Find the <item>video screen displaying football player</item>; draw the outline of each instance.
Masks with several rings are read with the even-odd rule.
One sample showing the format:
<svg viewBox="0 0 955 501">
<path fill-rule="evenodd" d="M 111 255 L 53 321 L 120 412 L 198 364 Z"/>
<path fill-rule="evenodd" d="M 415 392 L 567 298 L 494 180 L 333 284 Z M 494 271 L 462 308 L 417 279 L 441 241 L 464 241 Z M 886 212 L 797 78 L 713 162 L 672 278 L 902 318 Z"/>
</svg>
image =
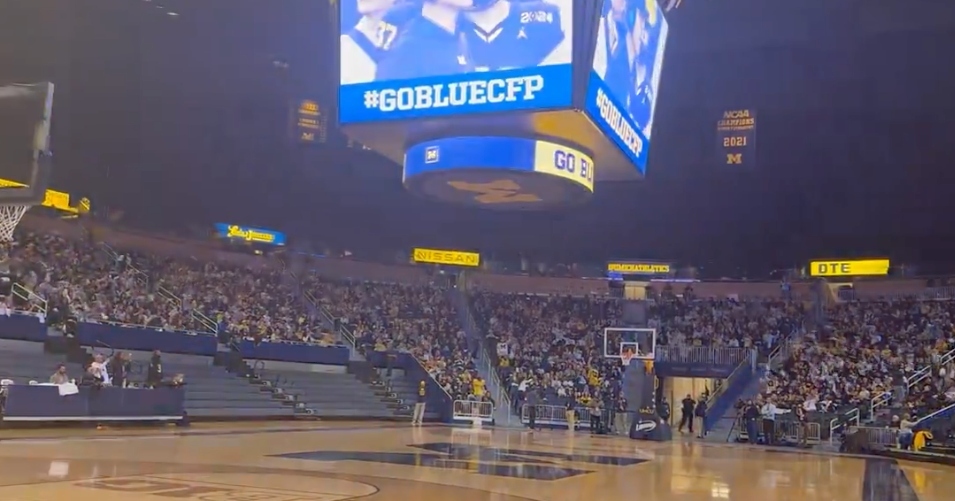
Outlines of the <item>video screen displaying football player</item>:
<svg viewBox="0 0 955 501">
<path fill-rule="evenodd" d="M 460 27 L 465 12 L 488 0 L 411 0 L 410 5 L 416 10 L 409 16 L 404 14 L 401 9 L 393 9 L 385 18 L 385 25 L 396 27 L 396 36 L 385 48 L 374 80 L 379 81 L 459 74 L 473 72 L 475 68 L 469 53 L 466 39 Z M 392 12 L 402 12 L 400 21 L 394 21 Z"/>
<path fill-rule="evenodd" d="M 397 0 L 353 0 L 342 5 L 343 30 L 340 45 L 341 84 L 345 85 L 350 84 L 370 82 L 374 80 L 378 61 L 381 57 L 383 47 L 395 36 L 394 29 L 389 30 L 382 22 L 386 13 L 395 6 Z"/>
<path fill-rule="evenodd" d="M 659 81 L 657 57 L 663 15 L 658 12 L 655 0 L 606 0 L 604 13 L 600 21 L 594 64 L 594 70 L 601 76 L 614 98 L 620 101 L 637 126 L 649 138 L 655 99 L 656 85 Z"/>
<path fill-rule="evenodd" d="M 509 0 L 486 0 L 477 3 L 465 16 L 468 22 L 462 26 L 471 56 L 478 71 L 489 71 L 516 68 L 526 68 L 554 64 L 571 64 L 572 44 L 571 23 L 569 19 L 573 12 L 562 17 L 562 3 L 572 9 L 570 2 L 562 0 L 515 1 Z"/>
</svg>

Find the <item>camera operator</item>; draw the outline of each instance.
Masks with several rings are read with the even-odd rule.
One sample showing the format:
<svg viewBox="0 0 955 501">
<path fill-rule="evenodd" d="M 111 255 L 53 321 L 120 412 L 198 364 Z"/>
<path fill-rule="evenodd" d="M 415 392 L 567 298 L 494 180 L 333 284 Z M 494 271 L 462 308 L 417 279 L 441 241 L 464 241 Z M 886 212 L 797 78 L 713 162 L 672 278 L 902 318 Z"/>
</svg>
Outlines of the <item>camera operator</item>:
<svg viewBox="0 0 955 501">
<path fill-rule="evenodd" d="M 742 404 L 742 415 L 744 424 L 747 434 L 749 443 L 754 444 L 758 443 L 759 433 L 759 427 L 760 409 L 756 402 L 751 400 Z"/>
</svg>

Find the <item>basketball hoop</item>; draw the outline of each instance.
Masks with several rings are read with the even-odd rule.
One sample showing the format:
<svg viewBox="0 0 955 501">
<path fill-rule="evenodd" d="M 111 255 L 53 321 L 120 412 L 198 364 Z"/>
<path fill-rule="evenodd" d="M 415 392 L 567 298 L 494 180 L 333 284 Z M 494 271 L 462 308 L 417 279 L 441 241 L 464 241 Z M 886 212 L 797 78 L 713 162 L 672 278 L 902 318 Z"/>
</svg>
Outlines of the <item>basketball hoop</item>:
<svg viewBox="0 0 955 501">
<path fill-rule="evenodd" d="M 0 205 L 0 241 L 6 242 L 13 240 L 13 234 L 16 227 L 25 213 L 32 205 L 13 205 Z"/>
</svg>

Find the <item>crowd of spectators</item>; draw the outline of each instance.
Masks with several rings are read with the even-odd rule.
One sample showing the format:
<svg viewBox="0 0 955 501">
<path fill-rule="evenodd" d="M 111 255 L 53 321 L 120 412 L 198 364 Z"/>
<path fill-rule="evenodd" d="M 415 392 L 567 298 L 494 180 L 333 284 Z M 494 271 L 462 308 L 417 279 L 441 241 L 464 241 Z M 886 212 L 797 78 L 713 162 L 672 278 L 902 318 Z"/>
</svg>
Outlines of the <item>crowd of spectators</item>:
<svg viewBox="0 0 955 501">
<path fill-rule="evenodd" d="M 83 321 L 147 326 L 170 330 L 194 330 L 196 326 L 192 318 L 168 299 L 160 295 L 150 286 L 148 277 L 138 269 L 128 265 L 125 259 L 117 259 L 87 240 L 70 240 L 54 234 L 38 234 L 27 231 L 19 231 L 14 241 L 5 244 L 2 271 L 8 284 L 17 283 L 48 303 L 48 311 L 72 315 Z"/>
<path fill-rule="evenodd" d="M 620 301 L 610 298 L 542 296 L 479 293 L 473 297 L 472 306 L 479 324 L 486 336 L 488 352 L 495 363 L 502 384 L 507 387 L 512 405 L 518 407 L 529 384 L 544 391 L 544 396 L 558 399 L 577 398 L 582 401 L 612 393 L 618 383 L 619 363 L 615 364 L 603 357 L 603 341 L 595 334 L 607 327 L 615 325 L 620 315 Z"/>
<path fill-rule="evenodd" d="M 230 264 L 168 259 L 125 252 L 118 254 L 90 241 L 18 230 L 15 241 L 3 244 L 0 271 L 7 289 L 15 281 L 48 303 L 49 312 L 65 312 L 81 321 L 148 326 L 166 330 L 210 330 L 210 324 L 235 336 L 262 340 L 333 344 L 337 336 L 323 330 L 322 315 L 301 300 L 299 286 L 369 350 L 412 353 L 453 398 L 488 397 L 473 365 L 478 348 L 462 329 L 461 319 L 445 288 L 431 284 L 406 285 L 328 280 L 308 273 L 300 283 L 290 283 L 288 275 L 274 267 L 248 268 Z M 880 394 L 891 393 L 887 407 L 911 417 L 921 417 L 955 401 L 955 363 L 940 358 L 955 347 L 955 301 L 902 299 L 896 301 L 842 302 L 826 310 L 825 323 L 810 330 L 803 325 L 808 314 L 800 302 L 695 299 L 690 290 L 678 295 L 666 290 L 648 303 L 646 325 L 657 330 L 657 346 L 671 346 L 755 349 L 767 354 L 787 338 L 784 363 L 765 378 L 761 396 L 781 407 L 835 412 L 854 407 L 866 407 Z M 577 297 L 483 293 L 473 294 L 472 307 L 501 381 L 516 406 L 529 384 L 558 400 L 575 399 L 582 401 L 616 393 L 622 371 L 619 363 L 605 358 L 603 328 L 621 325 L 623 301 L 607 297 Z M 909 384 L 923 367 L 932 367 L 911 389 Z"/>
<path fill-rule="evenodd" d="M 827 310 L 827 324 L 787 347 L 788 355 L 781 367 L 767 376 L 762 396 L 783 408 L 802 407 L 809 411 L 838 413 L 859 407 L 867 417 L 874 399 L 893 412 L 916 419 L 955 402 L 955 385 L 952 378 L 955 365 L 950 361 L 943 363 L 942 356 L 955 347 L 955 301 L 902 299 L 890 301 L 856 302 L 839 303 Z M 919 383 L 909 388 L 919 378 Z"/>
<path fill-rule="evenodd" d="M 618 350 L 617 346 L 605 347 L 604 328 L 622 325 L 621 300 L 594 296 L 577 297 L 480 293 L 473 299 L 473 308 L 484 331 L 502 382 L 510 388 L 512 404 L 518 406 L 528 385 L 535 385 L 542 389 L 545 397 L 561 406 L 568 399 L 576 399 L 581 405 L 594 398 L 610 400 L 620 387 L 621 367 L 620 362 L 606 357 L 605 349 Z M 650 302 L 646 315 L 647 327 L 657 329 L 657 347 L 669 346 L 755 349 L 768 352 L 783 338 L 801 329 L 806 315 L 802 304 L 771 301 L 748 301 L 697 299 L 689 289 L 678 295 L 667 289 Z"/>
<path fill-rule="evenodd" d="M 461 328 L 458 313 L 451 303 L 446 289 L 432 285 L 412 285 L 332 281 L 310 274 L 303 281 L 305 287 L 324 308 L 367 349 L 383 352 L 408 353 L 416 357 L 435 380 L 455 399 L 463 399 L 469 396 L 483 397 L 483 386 L 474 384 L 477 374 L 473 361 L 476 347 L 469 345 L 467 335 Z M 473 395 L 476 388 L 481 395 Z"/>
</svg>

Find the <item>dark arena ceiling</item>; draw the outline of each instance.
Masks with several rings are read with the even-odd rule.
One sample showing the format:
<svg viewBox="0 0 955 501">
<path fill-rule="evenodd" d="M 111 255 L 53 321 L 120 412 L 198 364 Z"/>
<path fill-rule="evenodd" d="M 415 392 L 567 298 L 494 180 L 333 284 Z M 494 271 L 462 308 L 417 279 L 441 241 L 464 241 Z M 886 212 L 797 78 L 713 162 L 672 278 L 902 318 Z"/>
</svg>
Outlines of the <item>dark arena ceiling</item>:
<svg viewBox="0 0 955 501">
<path fill-rule="evenodd" d="M 896 261 L 946 265 L 955 251 L 955 197 L 950 196 L 955 156 L 955 71 L 948 48 L 955 47 L 955 2 L 684 0 L 669 16 L 671 28 L 647 180 L 600 187 L 590 205 L 548 213 L 493 213 L 443 206 L 415 199 L 400 186 L 400 168 L 370 152 L 348 147 L 345 139 L 330 129 L 327 144 L 303 147 L 289 141 L 289 101 L 311 97 L 332 111 L 337 73 L 333 55 L 337 35 L 328 0 L 11 0 L 0 3 L 0 80 L 52 80 L 57 83 L 54 129 L 56 168 L 52 185 L 90 196 L 96 207 L 122 210 L 124 225 L 168 229 L 227 221 L 278 229 L 294 237 L 337 246 L 395 248 L 426 246 L 526 254 L 556 260 L 602 260 L 612 256 L 662 259 L 713 267 L 723 274 L 755 274 L 822 256 L 889 255 Z M 752 108 L 759 111 L 757 166 L 740 171 L 714 162 L 715 123 L 723 109 Z"/>
</svg>

